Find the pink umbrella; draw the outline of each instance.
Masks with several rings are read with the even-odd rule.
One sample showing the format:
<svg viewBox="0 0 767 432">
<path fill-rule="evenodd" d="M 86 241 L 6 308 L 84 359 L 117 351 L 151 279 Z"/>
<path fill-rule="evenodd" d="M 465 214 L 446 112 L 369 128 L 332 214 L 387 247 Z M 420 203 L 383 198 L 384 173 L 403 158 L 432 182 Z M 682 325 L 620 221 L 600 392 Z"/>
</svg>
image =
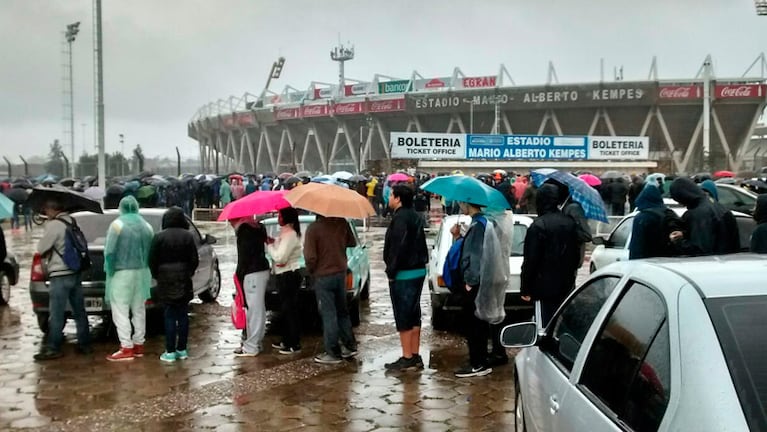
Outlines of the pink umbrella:
<svg viewBox="0 0 767 432">
<path fill-rule="evenodd" d="M 597 177 L 591 174 L 582 174 L 577 177 L 579 178 L 589 185 L 593 187 L 601 185 L 601 180 Z"/>
<path fill-rule="evenodd" d="M 229 203 L 222 211 L 217 220 L 222 221 L 230 220 L 273 212 L 291 205 L 283 196 L 289 191 L 285 190 L 279 190 L 277 191 L 256 191 L 242 198 Z"/>
<path fill-rule="evenodd" d="M 392 181 L 396 182 L 405 181 L 409 181 L 410 177 L 406 174 L 402 173 L 395 173 L 390 175 L 387 179 L 387 181 Z"/>
</svg>

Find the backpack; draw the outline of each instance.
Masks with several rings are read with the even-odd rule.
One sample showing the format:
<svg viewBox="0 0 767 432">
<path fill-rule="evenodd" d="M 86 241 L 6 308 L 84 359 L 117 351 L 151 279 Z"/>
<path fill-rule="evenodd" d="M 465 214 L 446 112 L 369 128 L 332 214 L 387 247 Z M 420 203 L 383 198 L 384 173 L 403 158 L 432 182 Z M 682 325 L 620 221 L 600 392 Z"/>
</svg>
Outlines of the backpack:
<svg viewBox="0 0 767 432">
<path fill-rule="evenodd" d="M 88 250 L 88 244 L 87 240 L 74 219 L 70 222 L 61 218 L 55 218 L 59 221 L 65 224 L 66 228 L 65 234 L 64 251 L 60 252 L 56 251 L 66 266 L 71 270 L 75 272 L 85 271 L 91 268 L 92 262 Z"/>
<path fill-rule="evenodd" d="M 462 253 L 462 249 L 465 237 L 459 237 L 452 245 L 448 251 L 446 259 L 443 266 L 442 277 L 447 287 L 454 293 L 460 292 L 459 288 L 463 286 L 463 280 L 460 268 L 460 262 Z M 487 223 L 487 218 L 481 217 L 477 220 L 486 227 Z"/>
</svg>

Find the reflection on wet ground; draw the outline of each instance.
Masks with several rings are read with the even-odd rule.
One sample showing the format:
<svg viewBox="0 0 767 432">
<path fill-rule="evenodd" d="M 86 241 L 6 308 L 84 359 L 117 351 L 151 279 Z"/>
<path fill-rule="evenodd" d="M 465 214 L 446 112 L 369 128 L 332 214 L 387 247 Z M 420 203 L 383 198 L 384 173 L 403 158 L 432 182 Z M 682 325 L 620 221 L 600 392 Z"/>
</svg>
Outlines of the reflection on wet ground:
<svg viewBox="0 0 767 432">
<path fill-rule="evenodd" d="M 66 328 L 65 358 L 40 364 L 31 360 L 43 341 L 28 296 L 29 265 L 34 246 L 42 233 L 40 227 L 31 233 L 5 231 L 9 249 L 16 253 L 22 266 L 20 284 L 12 288 L 10 306 L 0 307 L 0 430 L 27 428 L 46 430 L 323 430 L 367 431 L 372 430 L 502 430 L 513 425 L 513 382 L 511 365 L 500 367 L 487 377 L 459 380 L 452 374 L 467 358 L 463 339 L 455 332 L 432 331 L 429 322 L 429 296 L 426 287 L 422 299 L 424 322 L 421 353 L 427 364 L 425 371 L 387 374 L 382 365 L 400 355 L 381 257 L 385 228 L 373 228 L 359 234 L 369 246 L 372 276 L 370 301 L 363 303 L 361 325 L 355 329 L 360 345 L 359 358 L 334 367 L 312 363 L 313 354 L 323 351 L 320 330 L 307 331 L 302 338 L 303 352 L 289 356 L 280 355 L 270 348 L 256 358 L 234 358 L 232 352 L 239 344 L 240 333 L 231 326 L 229 311 L 233 290 L 231 278 L 235 264 L 234 233 L 224 224 L 204 223 L 200 230 L 220 238 L 215 248 L 220 260 L 223 286 L 217 303 L 203 304 L 196 300 L 191 307 L 190 358 L 170 365 L 157 360 L 164 348 L 162 334 L 148 337 L 145 358 L 123 363 L 110 363 L 103 359 L 118 346 L 114 336 L 107 336 L 98 319 L 92 318 L 95 353 L 85 356 L 74 353 L 75 329 L 71 321 Z M 267 347 L 278 337 L 270 332 L 264 341 Z"/>
</svg>

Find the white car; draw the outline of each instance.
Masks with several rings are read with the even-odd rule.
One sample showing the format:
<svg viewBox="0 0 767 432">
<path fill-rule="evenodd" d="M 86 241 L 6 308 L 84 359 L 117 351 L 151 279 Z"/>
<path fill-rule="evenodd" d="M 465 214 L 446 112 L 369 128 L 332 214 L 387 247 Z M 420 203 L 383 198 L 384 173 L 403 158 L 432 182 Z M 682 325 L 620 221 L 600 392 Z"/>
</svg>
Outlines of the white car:
<svg viewBox="0 0 767 432">
<path fill-rule="evenodd" d="M 448 290 L 442 277 L 442 270 L 449 250 L 453 242 L 450 228 L 457 223 L 463 223 L 468 226 L 471 222 L 471 217 L 464 215 L 450 215 L 443 218 L 430 257 L 428 271 L 428 281 L 431 301 L 432 319 L 431 317 L 432 327 L 436 329 L 445 329 L 451 313 L 459 312 L 461 308 L 460 300 Z M 505 310 L 526 309 L 532 308 L 529 303 L 520 300 L 520 276 L 523 257 L 524 242 L 527 229 L 534 221 L 530 218 L 525 216 L 513 215 L 514 229 L 512 237 L 513 243 L 509 263 L 511 279 L 506 291 Z"/>
<path fill-rule="evenodd" d="M 596 246 L 591 255 L 590 266 L 590 272 L 592 273 L 616 261 L 625 261 L 629 259 L 629 246 L 631 239 L 634 218 L 638 212 L 636 211 L 623 218 L 607 237 L 594 237 L 593 241 Z M 735 217 L 738 224 L 741 248 L 742 251 L 748 251 L 751 234 L 755 228 L 755 221 L 749 215 L 733 211 Z M 670 207 L 677 215 L 681 217 L 687 209 L 683 207 Z"/>
</svg>

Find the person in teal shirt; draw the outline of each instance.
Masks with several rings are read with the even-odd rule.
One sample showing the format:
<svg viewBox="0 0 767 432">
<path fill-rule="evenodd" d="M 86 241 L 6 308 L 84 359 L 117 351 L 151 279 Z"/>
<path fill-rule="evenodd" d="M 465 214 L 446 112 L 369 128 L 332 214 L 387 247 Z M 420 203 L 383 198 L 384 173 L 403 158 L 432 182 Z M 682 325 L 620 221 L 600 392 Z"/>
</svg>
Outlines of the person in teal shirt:
<svg viewBox="0 0 767 432">
<path fill-rule="evenodd" d="M 232 201 L 231 189 L 230 186 L 226 180 L 222 180 L 219 192 L 221 204 L 222 209 L 224 207 Z"/>
</svg>

